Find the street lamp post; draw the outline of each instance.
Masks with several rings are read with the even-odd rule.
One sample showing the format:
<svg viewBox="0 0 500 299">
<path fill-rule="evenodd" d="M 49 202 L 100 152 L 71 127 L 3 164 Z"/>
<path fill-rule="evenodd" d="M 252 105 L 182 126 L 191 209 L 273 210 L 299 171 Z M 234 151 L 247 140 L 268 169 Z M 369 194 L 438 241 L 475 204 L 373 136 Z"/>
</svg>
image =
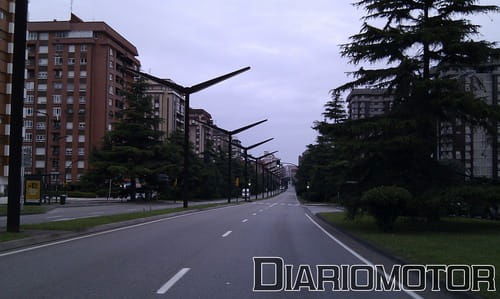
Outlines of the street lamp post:
<svg viewBox="0 0 500 299">
<path fill-rule="evenodd" d="M 27 24 L 28 0 L 15 0 L 14 38 L 13 64 L 12 83 L 11 109 L 10 128 L 10 146 L 8 184 L 7 231 L 10 232 L 19 232 L 20 224 L 20 206 L 22 183 L 21 171 L 22 167 L 22 143 L 23 111 L 24 89 L 25 66 L 26 60 L 26 40 Z"/>
<path fill-rule="evenodd" d="M 266 119 L 261 121 L 260 121 L 240 128 L 232 131 L 225 130 L 215 125 L 211 124 L 198 120 L 197 122 L 201 123 L 211 128 L 219 131 L 223 133 L 228 136 L 228 203 L 232 202 L 231 201 L 232 193 L 232 178 L 231 180 L 232 172 L 232 146 L 236 144 L 232 144 L 233 136 L 237 134 L 247 130 L 268 121 Z M 255 147 L 260 145 L 258 143 Z"/>
<path fill-rule="evenodd" d="M 146 73 L 141 72 L 133 69 L 127 69 L 131 72 L 142 76 L 172 89 L 184 95 L 185 99 L 184 120 L 184 151 L 183 156 L 184 160 L 183 173 L 183 207 L 188 208 L 188 194 L 189 190 L 188 186 L 189 166 L 189 131 L 190 95 L 205 89 L 249 70 L 250 70 L 250 67 L 246 67 L 241 69 L 213 79 L 188 87 L 182 86 L 167 80 L 161 79 Z"/>
<path fill-rule="evenodd" d="M 255 184 L 255 188 L 256 192 L 255 197 L 256 201 L 258 198 L 258 167 L 260 160 L 269 156 L 273 155 L 279 151 L 275 151 L 266 154 L 259 157 L 254 157 L 250 155 L 248 156 L 255 160 L 255 177 L 256 179 Z M 264 169 L 262 172 L 263 179 L 262 182 L 263 183 L 262 185 L 264 188 Z"/>
<path fill-rule="evenodd" d="M 271 138 L 266 140 L 248 147 L 244 147 L 236 144 L 233 144 L 233 145 L 242 149 L 243 149 L 245 157 L 244 173 L 245 179 L 245 185 L 244 183 L 245 188 L 248 187 L 249 180 L 248 179 L 248 157 L 249 159 L 248 151 L 273 140 L 275 138 Z M 245 194 L 245 201 L 247 201 L 250 194 L 248 194 L 248 198 Z"/>
</svg>

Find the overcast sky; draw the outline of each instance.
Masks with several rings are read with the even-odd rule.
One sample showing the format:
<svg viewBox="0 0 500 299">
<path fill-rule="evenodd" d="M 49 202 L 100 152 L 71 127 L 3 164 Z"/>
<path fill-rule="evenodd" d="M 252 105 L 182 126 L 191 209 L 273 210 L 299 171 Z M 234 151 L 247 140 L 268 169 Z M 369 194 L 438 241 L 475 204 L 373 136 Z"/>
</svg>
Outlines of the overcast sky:
<svg viewBox="0 0 500 299">
<path fill-rule="evenodd" d="M 262 119 L 269 119 L 268 122 L 238 136 L 246 146 L 274 137 L 274 141 L 253 151 L 256 156 L 266 150 L 278 150 L 283 161 L 297 163 L 297 158 L 305 149 L 306 145 L 314 142 L 316 134 L 311 128 L 314 121 L 320 119 L 324 104 L 329 98 L 329 90 L 349 80 L 345 73 L 356 68 L 340 57 L 338 45 L 347 41 L 349 36 L 358 32 L 361 24 L 360 19 L 363 12 L 349 5 L 354 1 L 333 0 L 143 0 L 74 0 L 73 12 L 86 21 L 105 21 L 137 47 L 143 70 L 157 76 L 171 79 L 183 85 L 192 85 L 246 66 L 251 66 L 252 70 L 192 96 L 191 107 L 207 109 L 219 126 L 231 130 Z M 70 12 L 70 0 L 30 0 L 30 20 L 68 20 Z M 475 21 L 483 26 L 484 39 L 500 41 L 498 27 L 500 16 L 495 15 L 475 17 Z M 481 4 L 500 4 L 500 0 L 483 0 Z"/>
</svg>

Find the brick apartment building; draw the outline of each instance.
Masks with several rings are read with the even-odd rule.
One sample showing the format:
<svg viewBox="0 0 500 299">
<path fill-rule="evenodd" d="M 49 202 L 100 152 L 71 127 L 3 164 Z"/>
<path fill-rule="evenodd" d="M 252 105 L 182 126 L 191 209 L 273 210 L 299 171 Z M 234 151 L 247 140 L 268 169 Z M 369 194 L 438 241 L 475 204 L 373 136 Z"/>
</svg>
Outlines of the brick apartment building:
<svg viewBox="0 0 500 299">
<path fill-rule="evenodd" d="M 383 114 L 389 111 L 391 107 L 394 100 L 390 95 L 387 95 L 387 91 L 383 89 L 353 89 L 346 99 L 348 106 L 348 114 L 349 118 L 354 120 L 357 119 L 372 117 Z"/>
<path fill-rule="evenodd" d="M 165 133 L 164 138 L 169 137 L 174 131 L 184 131 L 185 100 L 182 96 L 173 90 L 165 86 L 150 80 L 149 79 L 146 93 L 151 96 L 153 103 L 153 107 L 156 116 L 159 116 L 163 120 L 160 125 L 160 130 Z"/>
<path fill-rule="evenodd" d="M 50 173 L 53 180 L 62 183 L 78 180 L 88 167 L 89 155 L 93 148 L 99 147 L 105 132 L 112 129 L 112 124 L 121 117 L 120 112 L 124 105 L 124 100 L 121 93 L 134 78 L 125 72 L 125 68 L 139 69 L 138 53 L 136 47 L 104 22 L 84 22 L 72 13 L 70 21 L 56 21 L 32 22 L 28 24 L 26 97 L 25 101 L 24 122 L 25 134 L 23 148 L 25 174 Z"/>
<path fill-rule="evenodd" d="M 0 193 L 3 194 L 8 183 L 9 145 L 11 100 L 12 82 L 13 34 L 14 30 L 14 1 L 0 0 Z"/>
</svg>

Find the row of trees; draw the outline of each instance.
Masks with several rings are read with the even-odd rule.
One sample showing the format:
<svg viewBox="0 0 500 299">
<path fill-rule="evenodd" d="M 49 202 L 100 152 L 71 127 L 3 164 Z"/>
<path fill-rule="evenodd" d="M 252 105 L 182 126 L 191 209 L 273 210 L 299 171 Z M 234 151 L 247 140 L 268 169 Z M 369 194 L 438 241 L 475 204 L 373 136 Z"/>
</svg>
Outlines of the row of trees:
<svg viewBox="0 0 500 299">
<path fill-rule="evenodd" d="M 182 132 L 175 132 L 166 139 L 163 132 L 159 130 L 159 125 L 163 120 L 154 114 L 151 97 L 145 93 L 147 85 L 144 81 L 139 80 L 132 85 L 128 91 L 124 93 L 127 107 L 122 111 L 121 121 L 114 124 L 113 129 L 105 135 L 101 148 L 93 151 L 90 163 L 90 169 L 76 187 L 80 190 L 96 192 L 102 194 L 107 194 L 111 182 L 112 196 L 126 196 L 135 201 L 137 193 L 146 194 L 146 199 L 158 198 L 170 200 L 180 199 L 181 188 L 181 178 L 183 166 L 183 146 L 184 138 Z M 190 148 L 190 175 L 188 183 L 191 197 L 197 199 L 212 199 L 227 196 L 228 185 L 227 160 L 227 153 L 223 151 L 216 151 L 209 143 L 202 159 Z M 234 178 L 243 176 L 243 162 L 233 158 L 232 166 Z M 241 191 L 237 188 L 233 188 L 233 197 L 237 196 Z M 136 184 L 131 182 L 139 182 L 142 190 L 136 190 Z M 263 187 L 261 185 L 258 192 L 262 192 Z M 256 179 L 252 173 L 252 182 Z"/>
<path fill-rule="evenodd" d="M 337 198 L 340 193 L 353 218 L 361 210 L 371 210 L 375 197 L 389 206 L 396 201 L 383 201 L 386 194 L 402 194 L 401 198 L 409 202 L 407 194 L 400 190 L 379 190 L 366 195 L 366 191 L 382 186 L 397 186 L 413 194 L 411 208 L 406 210 L 398 203 L 398 214 L 408 213 L 433 219 L 439 217 L 443 204 L 434 196 L 445 188 L 464 182 L 464 173 L 456 163 L 445 163 L 439 160 L 436 152 L 439 124 L 445 122 L 454 123 L 458 121 L 472 126 L 485 128 L 492 134 L 496 134 L 496 125 L 500 118 L 500 108 L 488 105 L 471 91 L 466 90 L 456 74 L 490 63 L 499 57 L 499 52 L 494 43 L 474 39 L 479 33 L 479 26 L 471 23 L 467 16 L 500 11 L 498 7 L 480 5 L 474 0 L 362 0 L 354 4 L 366 11 L 361 31 L 350 38 L 350 42 L 341 46 L 341 54 L 355 65 L 365 62 L 375 67 L 369 69 L 362 67 L 351 73 L 354 80 L 332 90 L 332 99 L 325 105 L 324 120 L 315 123 L 314 128 L 319 134 L 316 144 L 310 145 L 302 160 L 298 173 L 297 191 L 310 200 L 325 201 Z M 390 112 L 382 116 L 356 120 L 347 119 L 341 93 L 357 87 L 384 89 L 395 99 Z"/>
</svg>

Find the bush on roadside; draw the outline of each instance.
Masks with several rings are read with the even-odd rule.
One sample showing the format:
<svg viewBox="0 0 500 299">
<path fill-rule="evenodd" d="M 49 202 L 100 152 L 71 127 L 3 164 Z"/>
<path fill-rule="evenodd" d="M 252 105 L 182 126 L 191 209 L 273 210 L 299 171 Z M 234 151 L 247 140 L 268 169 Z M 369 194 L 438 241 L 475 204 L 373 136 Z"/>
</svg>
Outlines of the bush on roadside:
<svg viewBox="0 0 500 299">
<path fill-rule="evenodd" d="M 71 191 L 67 193 L 68 198 L 69 197 L 82 198 L 94 198 L 96 197 L 96 193 L 94 192 L 89 192 L 75 191 Z"/>
<path fill-rule="evenodd" d="M 394 186 L 381 186 L 369 190 L 364 193 L 361 198 L 361 204 L 375 219 L 378 226 L 382 231 L 387 232 L 393 230 L 396 219 L 403 214 L 403 212 L 406 206 L 412 199 L 411 193 L 405 188 Z"/>
</svg>

